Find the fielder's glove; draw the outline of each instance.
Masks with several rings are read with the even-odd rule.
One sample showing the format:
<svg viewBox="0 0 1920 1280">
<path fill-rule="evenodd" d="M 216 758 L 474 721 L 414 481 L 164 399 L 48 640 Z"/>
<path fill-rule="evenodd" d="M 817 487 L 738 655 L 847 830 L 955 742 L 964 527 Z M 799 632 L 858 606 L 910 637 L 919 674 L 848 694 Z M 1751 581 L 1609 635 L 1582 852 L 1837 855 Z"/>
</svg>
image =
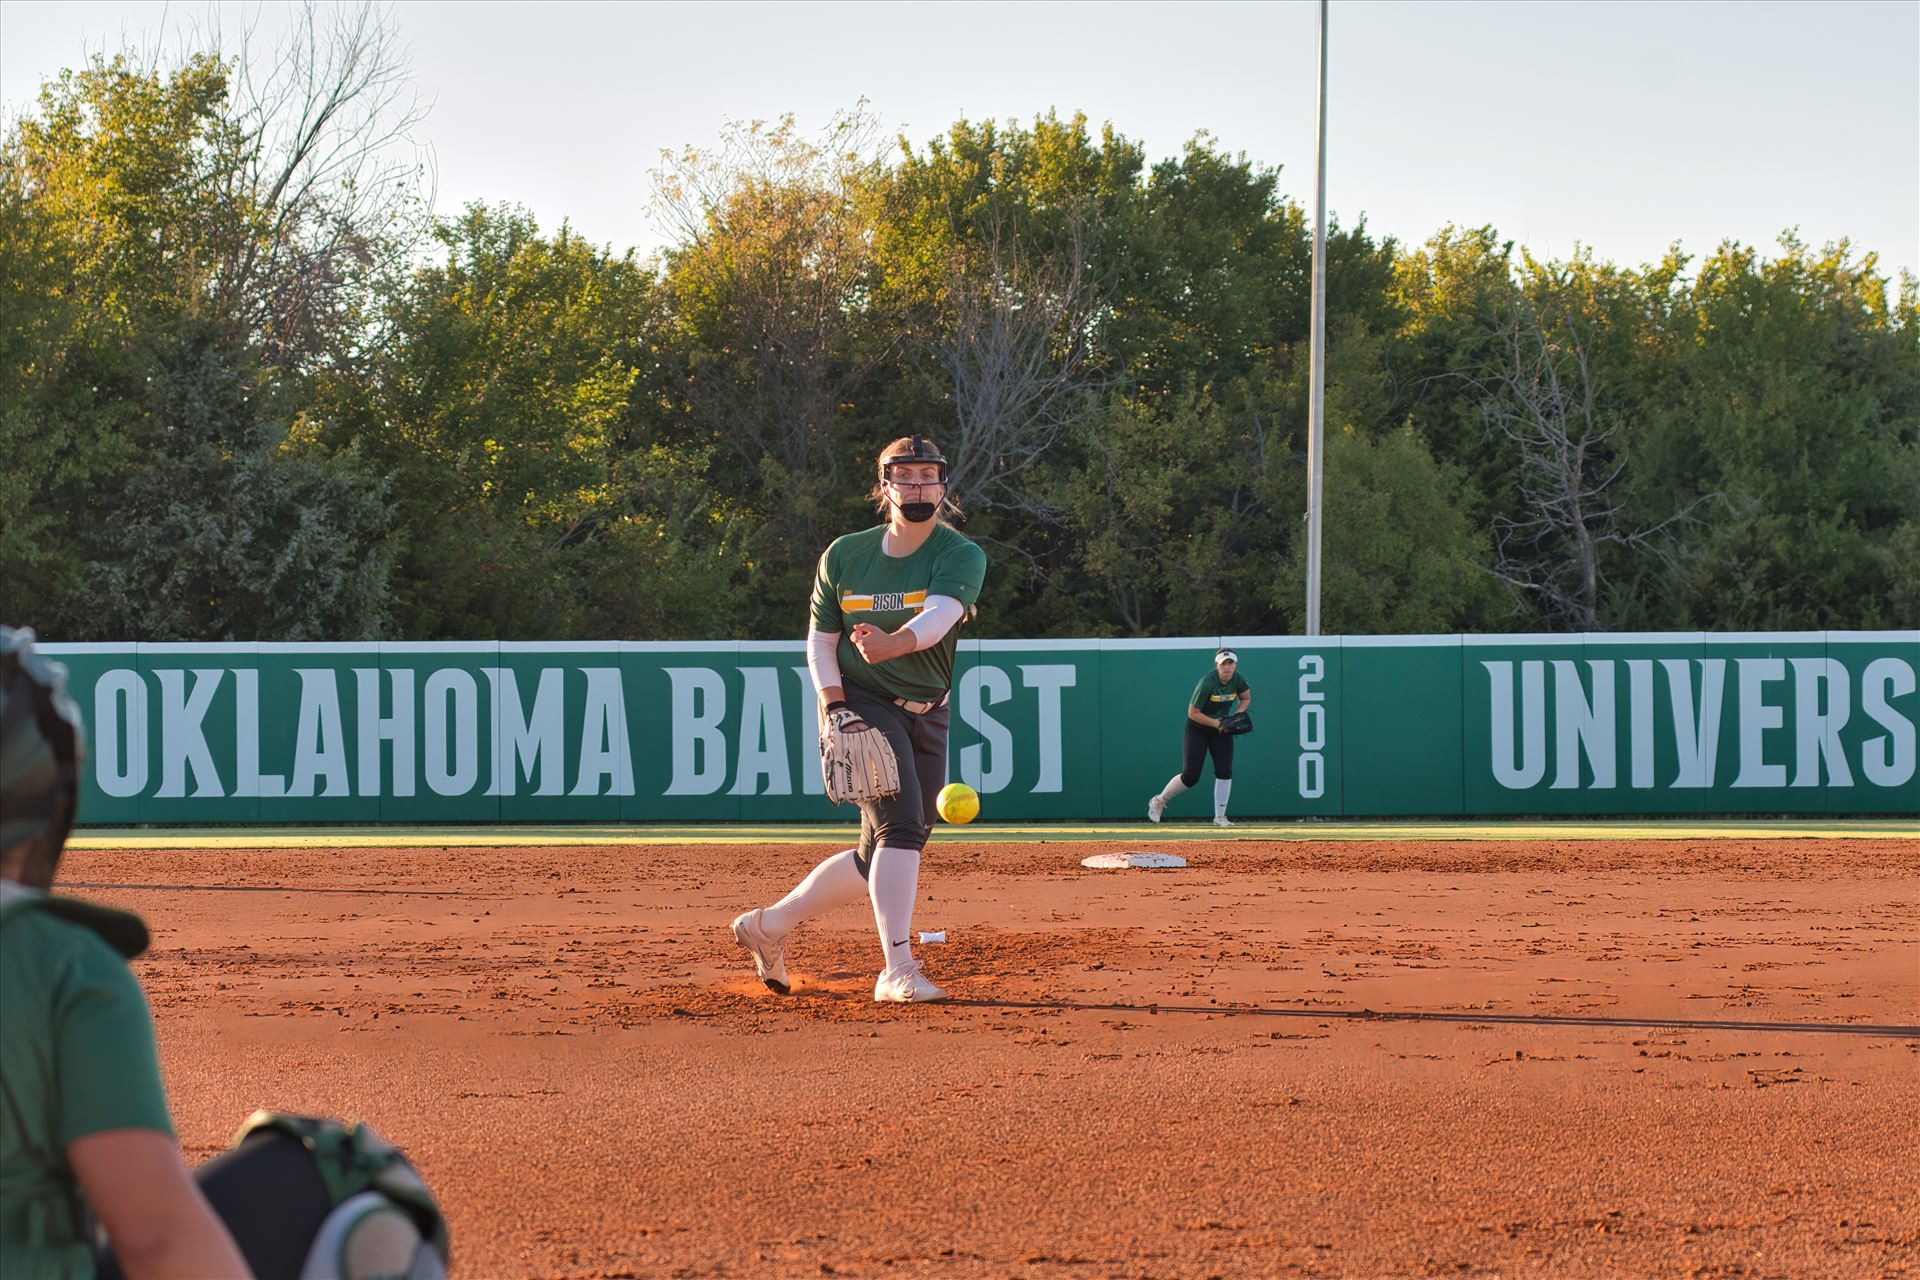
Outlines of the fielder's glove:
<svg viewBox="0 0 1920 1280">
<path fill-rule="evenodd" d="M 1221 717 L 1219 732 L 1229 735 L 1236 735 L 1251 732 L 1253 728 L 1250 713 L 1243 711 L 1235 711 Z"/>
<path fill-rule="evenodd" d="M 901 791 L 898 760 L 888 740 L 843 703 L 835 703 L 827 711 L 820 738 L 821 763 L 826 794 L 833 803 L 861 803 L 895 795 Z"/>
</svg>

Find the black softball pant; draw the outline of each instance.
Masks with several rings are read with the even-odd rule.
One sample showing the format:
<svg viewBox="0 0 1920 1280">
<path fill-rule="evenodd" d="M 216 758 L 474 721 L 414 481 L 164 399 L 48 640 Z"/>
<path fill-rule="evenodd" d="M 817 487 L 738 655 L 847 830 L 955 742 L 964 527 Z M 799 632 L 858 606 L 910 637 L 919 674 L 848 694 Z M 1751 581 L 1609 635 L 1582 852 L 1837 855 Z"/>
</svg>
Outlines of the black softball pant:
<svg viewBox="0 0 1920 1280">
<path fill-rule="evenodd" d="M 948 702 L 919 715 L 897 705 L 891 699 L 849 682 L 843 688 L 850 708 L 885 738 L 897 758 L 902 789 L 896 795 L 861 805 L 862 827 L 855 863 L 863 877 L 868 876 L 874 851 L 881 846 L 918 850 L 924 849 L 936 817 L 935 802 L 946 777 L 948 740 L 952 708 Z"/>
<path fill-rule="evenodd" d="M 1181 781 L 1189 789 L 1199 782 L 1206 755 L 1211 755 L 1216 779 L 1223 781 L 1231 780 L 1233 771 L 1234 737 L 1188 720 L 1185 727 Z"/>
</svg>

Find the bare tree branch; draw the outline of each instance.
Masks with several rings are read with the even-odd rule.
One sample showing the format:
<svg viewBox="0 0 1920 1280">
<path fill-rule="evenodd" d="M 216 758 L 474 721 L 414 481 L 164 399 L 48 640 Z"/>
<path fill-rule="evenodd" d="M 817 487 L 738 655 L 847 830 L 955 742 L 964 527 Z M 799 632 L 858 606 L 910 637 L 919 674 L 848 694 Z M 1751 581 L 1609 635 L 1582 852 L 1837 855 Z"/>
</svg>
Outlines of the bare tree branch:
<svg viewBox="0 0 1920 1280">
<path fill-rule="evenodd" d="M 950 382 L 954 414 L 950 495 L 963 507 L 975 505 L 1008 509 L 1051 522 L 1060 512 L 1024 484 L 1028 472 L 1098 404 L 1102 387 L 1089 378 L 1092 328 L 1105 303 L 1092 283 L 1087 219 L 1072 217 L 1064 255 L 1032 261 L 1019 240 L 996 218 L 982 244 L 957 254 L 949 274 L 949 326 L 936 352 Z"/>
<path fill-rule="evenodd" d="M 350 341 L 376 281 L 406 268 L 430 213 L 433 179 L 430 153 L 410 139 L 429 109 L 412 84 L 410 61 L 390 8 L 372 3 L 323 5 L 307 0 L 292 29 L 270 56 L 257 54 L 251 19 L 230 56 L 235 63 L 227 189 L 241 220 L 223 255 L 215 293 L 233 307 L 271 364 L 306 365 L 329 354 L 334 343 Z"/>
<path fill-rule="evenodd" d="M 1595 335 L 1590 322 L 1570 312 L 1523 303 L 1498 331 L 1502 360 L 1487 377 L 1466 379 L 1481 395 L 1480 412 L 1488 430 L 1497 430 L 1519 446 L 1518 486 L 1519 514 L 1494 518 L 1495 577 L 1527 596 L 1550 624 L 1585 631 L 1598 627 L 1601 583 L 1600 549 L 1611 544 L 1667 558 L 1667 537 L 1708 495 L 1649 527 L 1627 524 L 1621 480 L 1627 466 L 1617 447 L 1625 422 L 1610 402 L 1594 361 Z"/>
</svg>

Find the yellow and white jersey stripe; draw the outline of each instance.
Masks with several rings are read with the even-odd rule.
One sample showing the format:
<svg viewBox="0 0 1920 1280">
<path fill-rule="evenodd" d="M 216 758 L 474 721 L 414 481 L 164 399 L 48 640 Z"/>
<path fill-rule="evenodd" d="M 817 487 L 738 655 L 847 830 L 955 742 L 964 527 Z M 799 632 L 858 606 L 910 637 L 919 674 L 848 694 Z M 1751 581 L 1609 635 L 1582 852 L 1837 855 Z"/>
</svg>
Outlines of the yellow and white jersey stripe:
<svg viewBox="0 0 1920 1280">
<path fill-rule="evenodd" d="M 924 609 L 928 593 L 925 589 L 906 592 L 879 592 L 862 594 L 843 587 L 840 597 L 840 607 L 843 612 L 895 612 L 904 610 L 918 611 Z"/>
</svg>

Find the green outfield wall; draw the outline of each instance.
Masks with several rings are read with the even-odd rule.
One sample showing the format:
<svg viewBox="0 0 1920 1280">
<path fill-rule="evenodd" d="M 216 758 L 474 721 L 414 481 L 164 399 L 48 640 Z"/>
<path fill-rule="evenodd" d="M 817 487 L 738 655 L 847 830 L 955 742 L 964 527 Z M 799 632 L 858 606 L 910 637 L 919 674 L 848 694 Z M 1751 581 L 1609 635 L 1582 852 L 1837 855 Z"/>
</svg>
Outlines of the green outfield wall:
<svg viewBox="0 0 1920 1280">
<path fill-rule="evenodd" d="M 983 792 L 985 820 L 1133 818 L 1178 766 L 1185 703 L 1220 642 L 1235 647 L 1252 690 L 1256 732 L 1238 740 L 1232 811 L 1244 817 L 1555 814 L 1920 814 L 1915 727 L 1920 724 L 1920 631 L 1558 636 L 1218 637 L 1140 641 L 962 641 L 958 662 L 949 773 Z M 82 824 L 832 819 L 817 769 L 812 691 L 800 642 L 486 643 L 44 645 L 69 668 L 90 741 L 80 816 Z M 1210 816 L 1211 786 L 1203 785 L 1171 806 L 1172 818 Z"/>
</svg>

